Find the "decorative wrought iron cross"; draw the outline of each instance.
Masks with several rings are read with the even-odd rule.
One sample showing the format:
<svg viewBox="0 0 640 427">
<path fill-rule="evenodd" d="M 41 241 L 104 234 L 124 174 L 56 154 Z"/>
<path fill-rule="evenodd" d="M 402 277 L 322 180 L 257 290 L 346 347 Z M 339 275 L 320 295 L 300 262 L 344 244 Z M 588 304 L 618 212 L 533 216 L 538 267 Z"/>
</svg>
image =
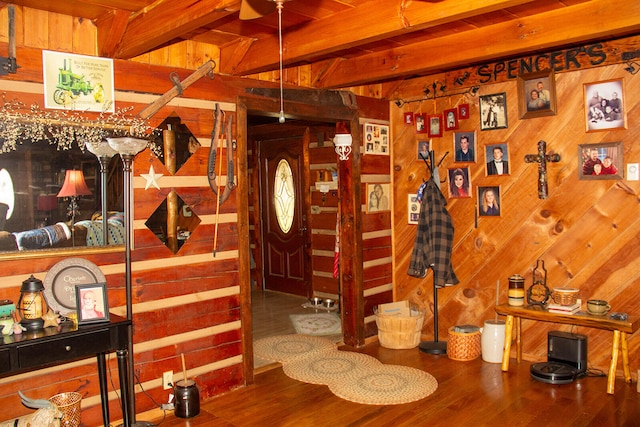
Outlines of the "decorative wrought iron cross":
<svg viewBox="0 0 640 427">
<path fill-rule="evenodd" d="M 548 196 L 547 171 L 547 162 L 560 162 L 560 155 L 551 153 L 547 154 L 546 151 L 546 143 L 543 139 L 538 142 L 538 154 L 529 154 L 525 155 L 525 163 L 538 163 L 539 178 L 538 181 L 538 195 L 540 199 L 546 199 Z"/>
</svg>

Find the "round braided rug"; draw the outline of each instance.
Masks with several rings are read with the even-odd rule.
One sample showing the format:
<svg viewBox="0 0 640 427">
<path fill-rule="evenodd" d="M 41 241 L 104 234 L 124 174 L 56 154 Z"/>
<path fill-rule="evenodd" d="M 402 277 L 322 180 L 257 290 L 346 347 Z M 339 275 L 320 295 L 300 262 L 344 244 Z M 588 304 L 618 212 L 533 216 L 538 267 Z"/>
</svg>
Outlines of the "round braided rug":
<svg viewBox="0 0 640 427">
<path fill-rule="evenodd" d="M 258 340 L 254 344 L 254 351 L 255 355 L 263 359 L 275 361 L 283 363 L 303 357 L 308 357 L 313 354 L 336 349 L 336 343 L 326 338 L 297 334 L 283 335 L 263 338 Z"/>
<path fill-rule="evenodd" d="M 284 373 L 291 378 L 307 383 L 327 385 L 334 382 L 345 380 L 352 381 L 370 371 L 377 366 L 381 365 L 381 362 L 373 357 L 363 354 L 336 350 L 327 352 L 318 353 L 283 364 Z"/>
<path fill-rule="evenodd" d="M 408 403 L 422 399 L 433 393 L 437 388 L 438 384 L 436 379 L 431 375 L 423 371 L 414 368 L 402 366 L 381 364 L 373 369 L 359 375 L 352 379 L 329 384 L 330 390 L 337 396 L 353 402 L 372 405 L 386 405 Z"/>
</svg>

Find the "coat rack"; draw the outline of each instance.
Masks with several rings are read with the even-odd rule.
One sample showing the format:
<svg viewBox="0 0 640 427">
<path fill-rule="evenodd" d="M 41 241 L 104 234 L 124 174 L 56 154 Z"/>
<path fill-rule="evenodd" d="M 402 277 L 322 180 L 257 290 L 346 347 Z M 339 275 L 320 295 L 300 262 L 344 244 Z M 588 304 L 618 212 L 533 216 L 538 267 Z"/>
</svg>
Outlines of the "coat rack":
<svg viewBox="0 0 640 427">
<path fill-rule="evenodd" d="M 438 299 L 435 272 L 433 272 L 433 298 L 434 310 L 433 314 L 434 332 L 434 337 L 433 341 L 421 341 L 418 347 L 420 351 L 431 354 L 446 354 L 447 345 L 446 341 L 439 341 L 438 334 Z M 429 153 L 428 151 L 429 160 L 427 161 L 421 153 L 420 155 L 427 165 L 427 168 L 430 173 L 430 179 L 434 179 L 435 183 L 435 177 L 434 172 L 437 167 L 434 162 L 434 152 L 431 145 L 431 141 L 429 141 Z M 440 164 L 448 154 L 447 151 L 438 164 Z"/>
</svg>

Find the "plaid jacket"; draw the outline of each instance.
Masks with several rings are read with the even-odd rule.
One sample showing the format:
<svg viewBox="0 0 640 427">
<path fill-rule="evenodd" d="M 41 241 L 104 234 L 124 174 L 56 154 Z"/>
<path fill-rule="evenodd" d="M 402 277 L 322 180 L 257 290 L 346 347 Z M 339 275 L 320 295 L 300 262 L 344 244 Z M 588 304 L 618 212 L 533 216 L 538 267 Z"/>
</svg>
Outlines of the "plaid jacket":
<svg viewBox="0 0 640 427">
<path fill-rule="evenodd" d="M 419 219 L 408 274 L 420 278 L 425 277 L 427 268 L 432 267 L 434 274 L 434 283 L 438 287 L 460 283 L 453 270 L 451 260 L 454 231 L 452 220 L 446 208 L 446 201 L 435 182 L 431 178 L 426 184 L 422 200 Z"/>
</svg>

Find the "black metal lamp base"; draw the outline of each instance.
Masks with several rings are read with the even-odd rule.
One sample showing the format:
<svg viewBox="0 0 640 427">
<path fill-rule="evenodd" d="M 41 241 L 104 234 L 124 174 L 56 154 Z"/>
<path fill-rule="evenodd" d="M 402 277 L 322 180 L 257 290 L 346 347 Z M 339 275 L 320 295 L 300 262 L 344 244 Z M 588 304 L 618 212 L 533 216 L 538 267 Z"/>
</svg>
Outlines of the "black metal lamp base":
<svg viewBox="0 0 640 427">
<path fill-rule="evenodd" d="M 419 350 L 426 353 L 433 354 L 446 354 L 446 349 L 447 345 L 446 341 L 424 341 L 419 344 Z"/>
</svg>

